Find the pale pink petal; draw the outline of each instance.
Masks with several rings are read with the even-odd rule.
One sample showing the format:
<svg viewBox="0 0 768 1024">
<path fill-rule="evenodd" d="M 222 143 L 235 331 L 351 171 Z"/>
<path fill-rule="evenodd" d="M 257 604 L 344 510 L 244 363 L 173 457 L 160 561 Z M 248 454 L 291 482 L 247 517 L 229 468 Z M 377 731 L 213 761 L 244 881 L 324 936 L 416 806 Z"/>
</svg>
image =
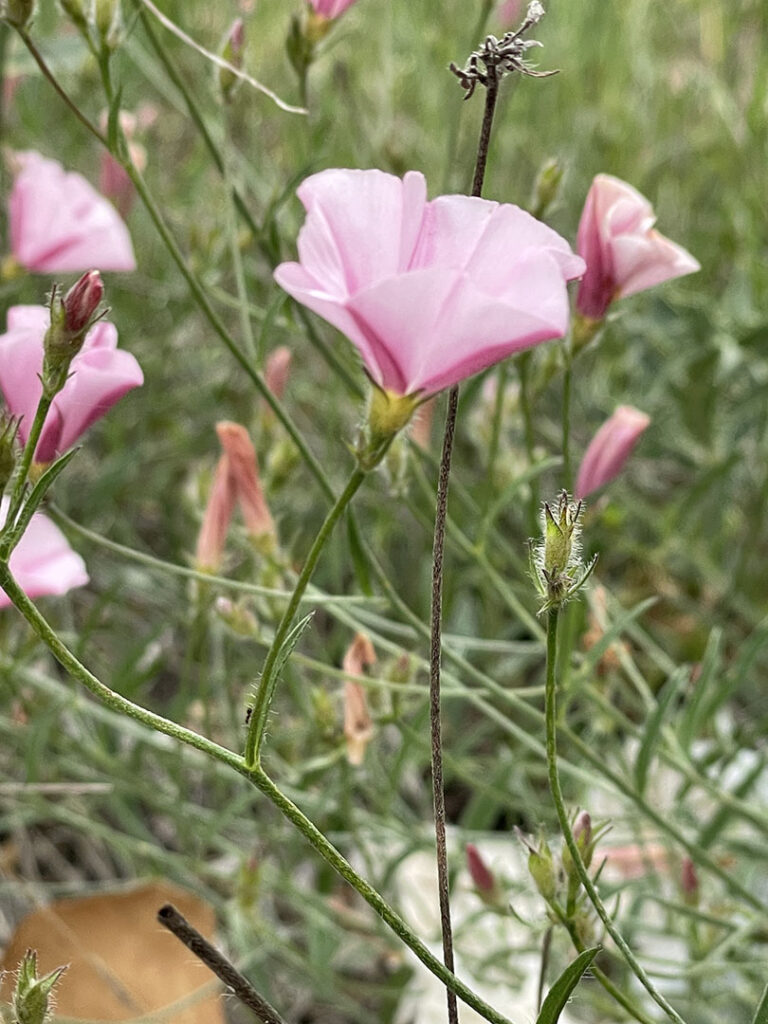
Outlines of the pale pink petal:
<svg viewBox="0 0 768 1024">
<path fill-rule="evenodd" d="M 42 329 L 32 326 L 19 326 L 0 336 L 0 387 L 8 410 L 14 416 L 22 418 L 19 428 L 19 437 L 25 443 L 42 393 L 42 387 L 39 376 L 42 370 L 44 325 Z M 20 324 L 34 319 L 21 311 L 40 309 L 47 318 L 44 307 L 11 307 L 8 319 Z"/>
<path fill-rule="evenodd" d="M 33 272 L 52 273 L 84 271 L 96 265 L 102 270 L 130 271 L 136 268 L 129 232 L 124 223 L 110 203 L 93 188 L 80 174 L 65 171 L 57 162 L 46 159 L 36 153 L 26 153 L 16 156 L 20 169 L 16 176 L 9 201 L 10 232 L 13 255 L 20 264 Z"/>
<path fill-rule="evenodd" d="M 365 287 L 381 277 L 396 273 L 407 265 L 417 239 L 426 200 L 426 182 L 421 174 L 412 171 L 403 180 L 376 170 L 328 170 L 312 176 L 303 182 L 297 193 L 307 211 L 307 218 L 298 240 L 300 262 L 308 272 L 324 285 L 328 292 L 339 298 Z"/>
<path fill-rule="evenodd" d="M 310 4 L 316 13 L 326 18 L 331 19 L 337 18 L 347 10 L 357 0 L 309 0 Z"/>
<path fill-rule="evenodd" d="M 625 464 L 641 435 L 649 425 L 650 419 L 646 414 L 630 406 L 620 406 L 600 428 L 589 445 L 579 469 L 575 491 L 576 497 L 583 498 L 597 490 L 616 477 Z"/>
<path fill-rule="evenodd" d="M 32 599 L 44 596 L 64 594 L 72 588 L 86 585 L 89 580 L 85 565 L 81 557 L 72 550 L 61 531 L 43 513 L 36 513 L 32 518 L 21 540 L 11 555 L 9 565 L 12 573 L 23 590 Z M 6 607 L 11 603 L 5 592 L 0 589 L 0 607 Z M 0 520 L 4 520 L 8 505 L 7 497 L 0 507 Z"/>
<path fill-rule="evenodd" d="M 639 239 L 630 236 L 617 238 L 614 242 L 614 258 L 617 276 L 622 283 L 619 295 L 623 297 L 632 295 L 674 278 L 700 270 L 700 264 L 683 248 L 652 229 Z"/>
</svg>

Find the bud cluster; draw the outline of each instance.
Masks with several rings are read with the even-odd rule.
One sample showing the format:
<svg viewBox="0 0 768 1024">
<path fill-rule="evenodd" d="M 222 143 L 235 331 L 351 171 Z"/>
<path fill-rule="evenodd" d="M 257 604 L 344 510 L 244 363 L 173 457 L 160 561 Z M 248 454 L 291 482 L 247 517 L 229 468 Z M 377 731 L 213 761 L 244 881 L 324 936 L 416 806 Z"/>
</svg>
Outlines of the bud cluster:
<svg viewBox="0 0 768 1024">
<path fill-rule="evenodd" d="M 530 574 L 540 595 L 544 600 L 540 613 L 560 606 L 577 594 L 594 570 L 597 560 L 596 556 L 585 565 L 581 558 L 579 541 L 581 516 L 584 503 L 571 501 L 567 492 L 562 491 L 555 505 L 544 503 L 542 511 L 543 540 L 539 544 L 530 546 Z"/>
<path fill-rule="evenodd" d="M 44 1024 L 51 1019 L 52 1012 L 52 999 L 53 989 L 67 968 L 63 966 L 57 968 L 42 977 L 37 977 L 37 954 L 33 951 L 28 949 L 19 966 L 13 996 L 13 1019 L 19 1024 Z"/>
</svg>

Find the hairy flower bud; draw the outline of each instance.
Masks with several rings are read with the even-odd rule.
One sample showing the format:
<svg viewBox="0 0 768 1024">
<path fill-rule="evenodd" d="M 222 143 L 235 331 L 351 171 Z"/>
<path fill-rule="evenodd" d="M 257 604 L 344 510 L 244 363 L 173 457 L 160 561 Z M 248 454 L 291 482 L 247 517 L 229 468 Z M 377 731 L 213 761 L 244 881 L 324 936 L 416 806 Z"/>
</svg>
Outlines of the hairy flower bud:
<svg viewBox="0 0 768 1024">
<path fill-rule="evenodd" d="M 53 989 L 67 968 L 63 966 L 57 968 L 40 978 L 37 975 L 37 954 L 29 949 L 19 965 L 13 997 L 14 1020 L 19 1024 L 43 1024 L 50 1019 Z"/>
<path fill-rule="evenodd" d="M 20 419 L 0 414 L 0 495 L 13 475 L 16 463 L 16 440 Z"/>
<path fill-rule="evenodd" d="M 51 294 L 50 307 L 50 325 L 44 339 L 43 386 L 44 393 L 51 399 L 65 386 L 71 362 L 82 348 L 87 334 L 97 318 L 97 311 L 104 294 L 103 284 L 98 271 L 92 269 L 82 276 L 62 299 L 55 285 Z"/>
<path fill-rule="evenodd" d="M 544 539 L 536 546 L 531 548 L 530 569 L 532 580 L 545 602 L 540 611 L 544 611 L 563 604 L 579 591 L 593 571 L 597 559 L 584 566 L 581 560 L 579 543 L 580 519 L 583 507 L 582 502 L 571 502 L 567 492 L 562 491 L 556 504 L 544 503 L 542 514 Z"/>
<path fill-rule="evenodd" d="M 588 812 L 583 811 L 577 818 L 573 828 L 573 836 L 586 868 L 590 867 L 594 852 L 594 846 L 591 817 Z M 570 883 L 575 885 L 579 882 L 578 874 L 569 850 L 567 846 L 563 849 L 562 858 L 564 871 Z"/>
</svg>

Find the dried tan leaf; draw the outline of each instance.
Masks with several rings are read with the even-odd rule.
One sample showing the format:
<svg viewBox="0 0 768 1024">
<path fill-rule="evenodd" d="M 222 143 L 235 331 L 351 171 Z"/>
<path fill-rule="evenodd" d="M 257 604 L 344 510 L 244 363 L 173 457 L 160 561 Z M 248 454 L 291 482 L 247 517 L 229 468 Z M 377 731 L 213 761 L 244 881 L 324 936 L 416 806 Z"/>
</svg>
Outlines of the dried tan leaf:
<svg viewBox="0 0 768 1024">
<path fill-rule="evenodd" d="M 127 1021 L 160 1010 L 170 1010 L 162 1015 L 163 1024 L 225 1024 L 220 987 L 211 973 L 182 944 L 156 921 L 157 909 L 171 901 L 202 934 L 211 939 L 215 926 L 214 909 L 194 895 L 164 882 L 156 882 L 126 891 L 60 900 L 27 915 L 18 926 L 7 947 L 0 967 L 8 972 L 0 985 L 0 999 L 10 1000 L 15 969 L 28 948 L 36 949 L 41 975 L 66 962 L 71 965 L 57 991 L 56 1016 L 103 1021 Z"/>
</svg>

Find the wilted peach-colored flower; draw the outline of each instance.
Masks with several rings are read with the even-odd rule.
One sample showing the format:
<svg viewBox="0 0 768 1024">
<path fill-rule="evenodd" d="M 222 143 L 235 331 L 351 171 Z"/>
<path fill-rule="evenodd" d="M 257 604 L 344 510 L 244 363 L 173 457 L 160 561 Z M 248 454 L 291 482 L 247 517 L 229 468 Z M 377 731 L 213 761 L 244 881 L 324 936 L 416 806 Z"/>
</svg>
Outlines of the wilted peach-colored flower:
<svg viewBox="0 0 768 1024">
<path fill-rule="evenodd" d="M 247 531 L 253 540 L 261 540 L 266 537 L 274 537 L 276 533 L 274 521 L 267 505 L 260 479 L 256 452 L 246 429 L 237 423 L 222 421 L 215 426 L 223 450 L 228 457 L 230 472 L 238 504 L 241 510 Z"/>
<path fill-rule="evenodd" d="M 579 469 L 575 491 L 576 497 L 583 498 L 602 487 L 617 476 L 625 464 L 641 435 L 650 423 L 650 418 L 644 413 L 630 406 L 620 406 L 600 428 L 589 445 Z"/>
<path fill-rule="evenodd" d="M 265 368 L 265 379 L 268 389 L 280 400 L 284 394 L 290 371 L 292 356 L 291 350 L 286 346 L 279 346 L 272 351 L 267 358 Z"/>
<path fill-rule="evenodd" d="M 350 764 L 358 766 L 363 763 L 366 748 L 373 735 L 373 724 L 370 714 L 364 687 L 360 683 L 348 678 L 345 682 L 344 697 L 344 733 L 347 745 L 347 757 Z M 354 676 L 365 676 L 365 670 L 376 662 L 376 654 L 368 635 L 358 632 L 346 653 L 342 663 L 344 672 Z"/>
<path fill-rule="evenodd" d="M 216 572 L 220 568 L 227 536 L 236 501 L 236 493 L 229 458 L 225 451 L 220 458 L 217 465 L 197 542 L 195 561 L 196 567 L 203 572 Z"/>
<path fill-rule="evenodd" d="M 614 300 L 634 294 L 671 279 L 700 270 L 700 265 L 687 251 L 654 229 L 655 217 L 651 204 L 644 196 L 626 182 L 605 173 L 596 176 L 589 191 L 578 229 L 578 252 L 588 264 L 578 291 L 576 306 L 582 316 L 591 320 L 601 320 Z"/>
</svg>

